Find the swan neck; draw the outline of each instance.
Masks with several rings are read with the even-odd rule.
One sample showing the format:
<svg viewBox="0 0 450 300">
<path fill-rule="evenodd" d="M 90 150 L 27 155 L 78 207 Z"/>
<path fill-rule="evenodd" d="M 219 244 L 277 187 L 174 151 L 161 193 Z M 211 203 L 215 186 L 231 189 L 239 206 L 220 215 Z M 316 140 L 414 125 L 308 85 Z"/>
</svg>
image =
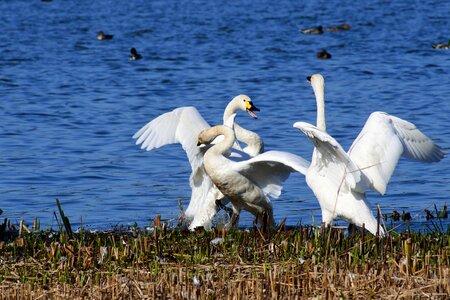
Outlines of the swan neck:
<svg viewBox="0 0 450 300">
<path fill-rule="evenodd" d="M 237 112 L 238 108 L 235 102 L 236 101 L 230 101 L 226 107 L 224 111 L 223 120 L 223 122 L 227 122 L 225 121 L 233 114 Z"/>
<path fill-rule="evenodd" d="M 264 151 L 264 145 L 262 140 L 260 136 L 252 131 L 249 130 L 242 127 L 236 122 L 234 122 L 234 128 L 235 138 L 240 142 L 247 144 L 246 151 L 250 156 L 254 156 Z M 223 120 L 224 124 L 228 120 L 230 116 L 240 110 L 239 106 L 236 101 L 232 100 L 226 107 L 224 111 Z"/>
<path fill-rule="evenodd" d="M 244 152 L 245 152 L 251 156 L 255 156 L 259 154 L 264 151 L 264 145 L 262 140 L 260 136 L 254 132 L 250 130 L 244 128 L 235 122 L 234 125 L 234 130 L 236 138 L 239 142 L 243 142 L 248 146 L 244 148 Z"/>
<path fill-rule="evenodd" d="M 211 128 L 206 131 L 206 133 L 209 137 L 213 138 L 223 134 L 224 138 L 221 142 L 220 142 L 211 147 L 207 152 L 212 152 L 218 154 L 225 154 L 233 145 L 235 140 L 235 136 L 234 132 L 230 127 L 223 125 L 219 125 Z"/>
<path fill-rule="evenodd" d="M 317 125 L 316 125 L 318 129 L 326 133 L 325 107 L 324 94 L 324 86 L 321 86 L 316 88 L 315 87 L 314 92 L 316 97 L 317 111 Z"/>
</svg>

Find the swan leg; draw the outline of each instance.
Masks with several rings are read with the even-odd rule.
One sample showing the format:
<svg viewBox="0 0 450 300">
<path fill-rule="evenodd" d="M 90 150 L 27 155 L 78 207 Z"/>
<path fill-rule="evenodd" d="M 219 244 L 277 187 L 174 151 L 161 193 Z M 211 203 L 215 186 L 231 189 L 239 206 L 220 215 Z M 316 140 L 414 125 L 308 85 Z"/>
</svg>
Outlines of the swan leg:
<svg viewBox="0 0 450 300">
<path fill-rule="evenodd" d="M 268 209 L 260 213 L 256 216 L 256 223 L 260 225 L 262 230 L 265 232 L 270 230 L 274 227 L 275 223 L 273 216 L 273 211 L 270 209 Z"/>
<path fill-rule="evenodd" d="M 232 227 L 236 227 L 238 223 L 240 214 L 240 209 L 239 209 L 233 205 L 232 207 L 233 213 L 231 217 L 231 219 L 230 223 Z"/>
<path fill-rule="evenodd" d="M 266 212 L 260 212 L 262 213 L 258 213 L 255 217 L 254 224 L 254 226 L 260 225 L 261 230 L 264 232 L 266 228 L 267 220 L 267 216 Z"/>
<path fill-rule="evenodd" d="M 275 223 L 274 220 L 272 210 L 268 211 L 265 211 L 263 214 L 263 230 L 268 232 L 273 228 Z"/>
<path fill-rule="evenodd" d="M 239 213 L 233 213 L 231 220 L 231 222 L 230 222 L 232 227 L 233 227 L 237 226 L 239 219 Z"/>
</svg>

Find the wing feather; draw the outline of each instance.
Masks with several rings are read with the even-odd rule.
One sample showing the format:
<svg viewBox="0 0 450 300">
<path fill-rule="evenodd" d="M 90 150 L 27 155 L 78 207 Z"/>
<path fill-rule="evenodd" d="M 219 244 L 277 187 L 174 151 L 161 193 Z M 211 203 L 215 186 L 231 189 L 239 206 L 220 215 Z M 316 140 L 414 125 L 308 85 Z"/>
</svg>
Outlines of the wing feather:
<svg viewBox="0 0 450 300">
<path fill-rule="evenodd" d="M 258 155 L 248 160 L 237 162 L 233 164 L 233 169 L 258 185 L 263 191 L 265 195 L 274 198 L 278 198 L 282 192 L 283 183 L 289 176 L 293 172 L 299 172 L 305 175 L 310 163 L 301 157 L 291 153 L 280 151 L 269 151 Z"/>
<path fill-rule="evenodd" d="M 192 190 L 191 197 L 188 208 L 186 210 L 186 217 L 193 220 L 191 225 L 200 225 L 209 226 L 208 222 L 216 212 L 215 201 L 218 191 L 204 169 L 203 162 L 203 155 L 208 147 L 201 148 L 197 146 L 197 141 L 198 135 L 201 131 L 210 127 L 195 107 L 181 107 L 169 112 L 165 113 L 154 119 L 141 128 L 133 137 L 137 139 L 136 144 L 141 144 L 141 148 L 149 151 L 169 144 L 180 143 L 185 151 L 190 163 L 192 171 L 190 178 L 190 185 Z"/>
<path fill-rule="evenodd" d="M 315 152 L 316 160 L 313 156 L 313 162 L 319 170 L 323 170 L 323 177 L 332 182 L 329 183 L 334 185 L 336 190 L 341 186 L 344 178 L 347 186 L 353 190 L 359 192 L 364 192 L 368 187 L 367 179 L 363 175 L 357 165 L 355 165 L 339 143 L 330 135 L 320 130 L 316 126 L 303 122 L 297 122 L 292 126 L 303 132 L 315 145 Z"/>
<path fill-rule="evenodd" d="M 169 112 L 165 113 L 154 119 L 141 128 L 133 137 L 137 139 L 136 144 L 141 144 L 141 148 L 149 151 L 169 144 L 180 143 L 187 155 L 194 173 L 203 162 L 202 155 L 198 155 L 200 151 L 196 144 L 198 135 L 201 131 L 210 127 L 195 107 L 181 107 Z"/>
<path fill-rule="evenodd" d="M 436 145 L 413 124 L 407 121 L 383 112 L 375 112 L 371 114 L 360 133 L 348 151 L 349 156 L 353 161 L 362 171 L 371 182 L 371 188 L 383 195 L 386 191 L 387 185 L 401 156 L 412 159 L 428 162 L 433 162 L 441 160 L 444 154 L 440 148 Z"/>
<path fill-rule="evenodd" d="M 141 149 L 145 149 L 148 151 L 165 146 L 165 145 L 177 143 L 181 144 L 189 160 L 191 166 L 192 172 L 190 176 L 190 184 L 192 192 L 189 204 L 185 212 L 185 216 L 191 220 L 190 228 L 192 229 L 198 226 L 210 227 L 213 215 L 217 212 L 216 200 L 224 197 L 211 180 L 204 169 L 203 160 L 204 154 L 209 147 L 197 147 L 197 139 L 200 132 L 210 127 L 195 107 L 181 107 L 169 112 L 163 114 L 154 119 L 141 128 L 133 137 L 137 139 L 136 144 L 141 145 Z M 230 154 L 236 159 L 243 160 L 246 155 L 239 151 L 235 151 Z M 224 137 L 219 137 L 212 143 L 216 143 Z M 233 147 L 240 149 L 237 143 Z M 231 121 L 231 126 L 234 121 L 234 116 Z"/>
<path fill-rule="evenodd" d="M 440 147 L 438 146 L 429 138 L 417 128 L 414 124 L 404 120 L 395 116 L 389 115 L 395 130 L 402 143 L 404 147 L 404 151 L 401 155 L 406 158 L 417 160 L 425 162 L 438 162 L 444 157 L 444 153 Z"/>
</svg>

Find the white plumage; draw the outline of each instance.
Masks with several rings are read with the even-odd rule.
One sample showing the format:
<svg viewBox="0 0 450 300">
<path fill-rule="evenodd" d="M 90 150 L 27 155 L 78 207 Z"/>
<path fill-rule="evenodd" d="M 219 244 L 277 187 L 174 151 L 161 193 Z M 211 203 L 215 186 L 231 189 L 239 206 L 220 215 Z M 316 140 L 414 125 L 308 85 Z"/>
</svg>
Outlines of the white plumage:
<svg viewBox="0 0 450 300">
<path fill-rule="evenodd" d="M 444 155 L 441 149 L 411 123 L 383 112 L 375 112 L 371 114 L 365 125 L 347 153 L 343 149 L 337 141 L 326 132 L 324 100 L 324 78 L 319 74 L 315 74 L 309 78 L 316 97 L 317 107 L 317 126 L 302 122 L 298 122 L 293 125 L 304 133 L 315 145 L 311 165 L 306 174 L 307 185 L 312 189 L 320 204 L 322 212 L 322 220 L 327 224 L 331 223 L 335 217 L 339 217 L 358 226 L 366 225 L 364 227 L 374 234 L 379 230 L 380 234 L 385 234 L 382 227 L 377 228 L 377 222 L 366 199 L 365 192 L 370 189 L 374 190 L 382 194 L 386 192 L 386 187 L 395 168 L 400 156 L 426 162 L 436 162 L 442 159 Z"/>
<path fill-rule="evenodd" d="M 240 211 L 244 209 L 254 214 L 261 225 L 265 214 L 268 218 L 268 226 L 273 226 L 274 224 L 272 204 L 270 198 L 278 198 L 281 192 L 283 183 L 289 176 L 293 172 L 299 172 L 305 174 L 309 166 L 309 162 L 298 156 L 290 153 L 279 151 L 269 151 L 258 155 L 250 159 L 237 162 L 231 160 L 223 155 L 232 147 L 235 139 L 235 135 L 233 129 L 225 125 L 220 125 L 202 131 L 199 136 L 199 143 L 204 144 L 208 144 L 219 135 L 223 135 L 224 139 L 207 150 L 204 156 L 204 162 L 205 169 L 211 179 L 224 196 L 232 202 L 234 214 L 232 224 L 236 224 Z"/>
<path fill-rule="evenodd" d="M 200 148 L 196 145 L 198 135 L 201 131 L 210 127 L 195 107 L 181 107 L 169 112 L 165 113 L 154 119 L 140 129 L 133 137 L 138 140 L 135 143 L 148 151 L 170 144 L 179 143 L 186 153 L 192 170 L 190 177 L 190 184 L 192 192 L 190 201 L 185 213 L 185 217 L 190 223 L 189 228 L 192 230 L 200 226 L 210 228 L 212 219 L 218 209 L 216 203 L 217 198 L 222 200 L 223 196 L 220 192 L 214 185 L 204 170 L 203 161 L 203 156 L 207 148 Z M 245 111 L 255 118 L 254 110 L 259 110 L 253 104 L 250 98 L 245 95 L 238 95 L 230 101 L 224 112 L 224 120 L 228 119 L 230 115 L 239 110 Z M 253 156 L 263 150 L 263 144 L 258 135 L 235 124 L 236 133 L 247 146 L 243 149 Z M 236 142 L 234 145 L 235 149 L 242 150 Z M 232 156 L 241 156 L 242 154 L 233 153 Z"/>
</svg>

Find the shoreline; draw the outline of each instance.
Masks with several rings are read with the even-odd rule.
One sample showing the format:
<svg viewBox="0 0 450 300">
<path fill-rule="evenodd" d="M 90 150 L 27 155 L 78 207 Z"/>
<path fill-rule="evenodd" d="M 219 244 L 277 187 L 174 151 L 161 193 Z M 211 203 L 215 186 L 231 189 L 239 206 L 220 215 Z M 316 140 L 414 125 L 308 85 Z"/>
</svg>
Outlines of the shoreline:
<svg viewBox="0 0 450 300">
<path fill-rule="evenodd" d="M 59 231 L 30 231 L 6 228 L 3 233 L 10 232 L 10 237 L 3 235 L 0 244 L 1 261 L 0 280 L 0 299 L 70 298 L 115 299 L 129 298 L 212 299 L 245 298 L 250 299 L 287 298 L 370 298 L 398 298 L 431 297 L 442 300 L 450 295 L 450 230 L 425 233 L 409 232 L 392 233 L 389 237 L 378 238 L 366 232 L 358 231 L 348 236 L 341 230 L 333 228 L 302 226 L 295 228 L 279 226 L 276 231 L 263 233 L 258 227 L 242 230 L 217 230 L 192 232 L 168 227 L 156 217 L 151 230 L 142 230 L 135 227 L 93 232 L 82 230 L 72 233 L 61 222 Z"/>
</svg>

